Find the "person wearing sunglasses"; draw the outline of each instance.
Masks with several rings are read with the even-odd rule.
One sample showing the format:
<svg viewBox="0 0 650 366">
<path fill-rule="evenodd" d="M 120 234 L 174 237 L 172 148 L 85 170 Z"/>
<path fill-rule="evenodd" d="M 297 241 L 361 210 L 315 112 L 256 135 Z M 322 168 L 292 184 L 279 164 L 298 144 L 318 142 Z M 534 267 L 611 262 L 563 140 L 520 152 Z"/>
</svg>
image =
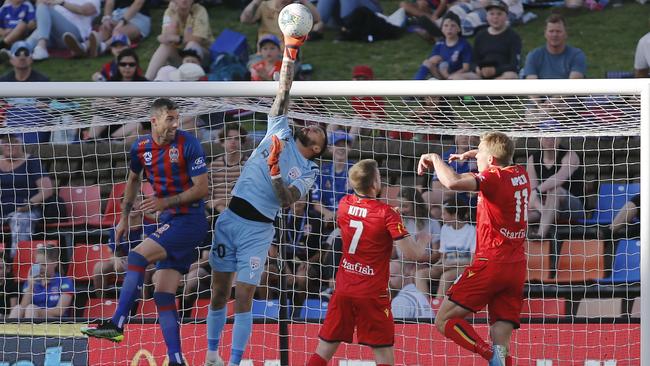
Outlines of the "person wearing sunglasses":
<svg viewBox="0 0 650 366">
<path fill-rule="evenodd" d="M 0 77 L 0 81 L 5 82 L 13 82 L 26 81 L 30 82 L 43 81 L 49 81 L 48 77 L 37 71 L 32 68 L 33 60 L 29 45 L 24 41 L 18 41 L 13 44 L 10 51 L 10 62 L 13 67 L 13 70 L 1 76 Z"/>
<path fill-rule="evenodd" d="M 117 59 L 118 71 L 109 81 L 148 81 L 145 77 L 141 75 L 140 70 L 139 63 L 139 59 L 136 52 L 132 48 L 128 48 L 119 53 Z"/>
</svg>

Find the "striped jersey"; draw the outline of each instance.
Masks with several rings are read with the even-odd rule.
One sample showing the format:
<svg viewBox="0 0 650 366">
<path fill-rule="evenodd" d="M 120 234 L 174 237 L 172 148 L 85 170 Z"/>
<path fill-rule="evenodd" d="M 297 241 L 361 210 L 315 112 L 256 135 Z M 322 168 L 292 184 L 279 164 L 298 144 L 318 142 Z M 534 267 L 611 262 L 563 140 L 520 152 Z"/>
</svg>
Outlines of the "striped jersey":
<svg viewBox="0 0 650 366">
<path fill-rule="evenodd" d="M 198 140 L 191 134 L 185 131 L 178 130 L 174 139 L 171 143 L 164 145 L 158 145 L 153 139 L 151 135 L 145 135 L 134 142 L 131 148 L 131 160 L 130 169 L 137 174 L 144 170 L 145 177 L 153 187 L 156 197 L 161 198 L 173 196 L 187 190 L 193 186 L 192 178 L 207 173 L 204 152 Z M 203 199 L 196 202 L 181 205 L 167 209 L 164 213 L 177 214 L 199 214 L 204 215 L 204 209 L 205 203 Z"/>
</svg>

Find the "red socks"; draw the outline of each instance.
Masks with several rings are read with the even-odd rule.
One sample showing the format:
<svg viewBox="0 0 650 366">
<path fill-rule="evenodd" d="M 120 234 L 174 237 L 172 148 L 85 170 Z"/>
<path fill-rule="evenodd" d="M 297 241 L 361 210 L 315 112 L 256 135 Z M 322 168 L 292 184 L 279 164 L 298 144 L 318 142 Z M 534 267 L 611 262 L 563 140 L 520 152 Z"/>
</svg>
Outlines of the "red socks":
<svg viewBox="0 0 650 366">
<path fill-rule="evenodd" d="M 445 327 L 445 336 L 464 348 L 480 355 L 487 360 L 491 360 L 493 353 L 489 344 L 484 341 L 476 332 L 473 328 L 465 319 L 459 318 L 454 318 L 447 321 Z"/>
<path fill-rule="evenodd" d="M 307 366 L 327 366 L 328 361 L 327 361 L 321 357 L 321 356 L 316 353 L 314 353 L 310 358 L 307 364 Z"/>
</svg>

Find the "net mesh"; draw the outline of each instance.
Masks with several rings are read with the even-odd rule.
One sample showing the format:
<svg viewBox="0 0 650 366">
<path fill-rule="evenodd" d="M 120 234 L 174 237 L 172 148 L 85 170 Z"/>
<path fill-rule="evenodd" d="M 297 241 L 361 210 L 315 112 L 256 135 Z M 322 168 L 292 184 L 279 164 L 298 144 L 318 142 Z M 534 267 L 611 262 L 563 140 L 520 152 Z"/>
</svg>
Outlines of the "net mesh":
<svg viewBox="0 0 650 366">
<path fill-rule="evenodd" d="M 371 157 L 379 162 L 384 187 L 381 198 L 401 210 L 407 229 L 430 249 L 416 262 L 405 261 L 397 251 L 391 266 L 391 286 L 394 298 L 396 365 L 481 365 L 486 361 L 463 350 L 439 334 L 432 323 L 444 293 L 467 263 L 475 217 L 475 195 L 451 193 L 443 188 L 434 175 L 416 176 L 417 162 L 421 154 L 459 152 L 476 147 L 480 133 L 498 129 L 516 138 L 516 164 L 545 163 L 544 175 L 566 174 L 566 183 L 546 192 L 529 212 L 528 275 L 522 312 L 522 326 L 513 337 L 510 350 L 518 365 L 607 364 L 627 365 L 640 363 L 640 282 L 638 201 L 640 169 L 640 96 L 632 95 L 566 95 L 486 97 L 405 96 L 401 97 L 295 97 L 289 111 L 295 127 L 320 122 L 330 133 L 330 143 L 339 140 L 319 161 L 323 173 L 309 199 L 282 213 L 276 223 L 278 229 L 253 306 L 255 325 L 245 360 L 256 365 L 278 364 L 285 350 L 292 365 L 305 364 L 318 341 L 319 322 L 324 319 L 342 249 L 334 220 L 337 198 L 349 188 L 340 184 L 349 162 Z M 150 278 L 145 283 L 143 298 L 133 310 L 125 341 L 120 345 L 83 338 L 78 331 L 88 321 L 110 317 L 115 308 L 123 275 L 107 243 L 120 211 L 120 199 L 128 171 L 130 143 L 149 130 L 148 106 L 155 98 L 6 98 L 0 109 L 0 134 L 18 134 L 23 140 L 2 140 L 2 163 L 21 162 L 20 149 L 41 163 L 60 201 L 43 200 L 35 215 L 3 215 L 2 237 L 8 276 L 19 285 L 7 294 L 22 292 L 20 320 L 8 320 L 2 327 L 0 364 L 27 360 L 39 365 L 55 359 L 75 365 L 88 364 L 162 364 L 166 352 L 163 337 L 158 328 Z M 181 107 L 182 128 L 198 135 L 210 165 L 210 191 L 207 214 L 211 222 L 226 205 L 243 163 L 266 133 L 266 116 L 273 98 L 175 98 Z M 190 365 L 203 364 L 206 347 L 204 319 L 209 305 L 210 270 L 205 251 L 197 252 L 197 263 L 177 292 L 184 355 Z M 74 287 L 69 305 L 61 312 L 29 311 L 30 291 L 21 289 L 52 259 L 34 257 L 40 245 L 59 247 L 60 272 Z M 373 359 L 372 352 L 360 345 L 342 345 L 334 360 L 339 365 L 363 365 Z M 4 197 L 19 195 L 28 174 L 9 175 L 1 168 L 3 210 L 9 210 Z M 488 338 L 487 311 L 482 311 L 470 317 L 481 336 Z M 228 324 L 219 351 L 227 359 L 232 331 Z M 280 342 L 283 320 L 288 324 L 288 344 Z M 472 163 L 453 166 L 458 171 L 476 171 Z M 142 184 L 143 195 L 150 194 L 152 187 Z M 234 312 L 232 300 L 228 305 L 229 320 Z M 56 304 L 64 295 L 46 299 Z M 145 227 L 152 218 L 142 218 Z M 202 249 L 209 249 L 209 237 Z"/>
</svg>

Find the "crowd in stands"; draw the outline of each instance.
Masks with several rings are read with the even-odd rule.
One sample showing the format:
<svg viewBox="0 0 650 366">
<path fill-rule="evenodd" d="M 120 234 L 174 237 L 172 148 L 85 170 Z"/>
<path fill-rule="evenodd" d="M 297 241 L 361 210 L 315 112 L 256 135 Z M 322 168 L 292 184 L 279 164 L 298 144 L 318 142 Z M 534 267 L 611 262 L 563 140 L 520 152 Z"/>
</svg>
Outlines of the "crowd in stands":
<svg viewBox="0 0 650 366">
<path fill-rule="evenodd" d="M 0 10 L 0 55 L 9 61 L 14 69 L 0 77 L 0 81 L 48 81 L 48 77 L 31 68 L 34 61 L 48 58 L 52 49 L 67 49 L 76 57 L 92 57 L 109 52 L 114 58 L 90 77 L 95 81 L 194 81 L 208 79 L 214 59 L 210 49 L 214 40 L 206 7 L 191 0 L 171 0 L 163 16 L 159 44 L 145 68 L 138 55 L 136 45 L 151 33 L 150 1 L 106 0 L 102 10 L 99 0 L 39 0 L 34 4 L 25 0 L 7 0 Z M 438 38 L 429 56 L 416 71 L 415 79 L 447 79 L 586 78 L 588 65 L 583 51 L 567 44 L 567 26 L 565 18 L 555 13 L 546 20 L 544 32 L 547 43 L 529 52 L 521 69 L 521 39 L 513 26 L 521 22 L 524 11 L 520 0 L 438 2 L 418 0 L 400 4 L 404 17 L 399 28 L 414 27 Z M 11 134 L 0 138 L 0 217 L 8 237 L 0 264 L 0 313 L 15 319 L 72 316 L 75 282 L 64 274 L 61 258 L 67 255 L 56 246 L 44 245 L 37 249 L 28 277 L 18 283 L 10 272 L 19 242 L 31 239 L 41 220 L 64 216 L 51 179 L 38 158 L 27 154 L 22 146 L 25 141 Z M 292 289 L 291 303 L 300 307 L 310 295 L 327 297 L 331 293 L 341 245 L 335 220 L 339 199 L 351 192 L 346 173 L 353 162 L 348 153 L 359 137 L 376 132 L 328 126 L 331 160 L 323 162 L 314 188 L 306 199 L 297 202 L 278 219 L 276 243 L 271 249 L 262 283 L 255 296 L 260 299 L 277 299 L 282 273 L 286 288 Z M 386 197 L 401 210 L 406 229 L 429 250 L 414 263 L 404 263 L 398 250 L 392 255 L 390 288 L 394 291 L 393 310 L 395 317 L 417 318 L 433 316 L 429 298 L 440 298 L 472 259 L 476 235 L 472 220 L 475 195 L 450 193 L 432 175 L 412 186 Z M 525 162 L 533 190 L 527 215 L 534 228 L 529 235 L 531 239 L 548 239 L 559 223 L 585 218 L 584 183 L 579 155 L 561 144 L 561 139 L 543 137 Z M 292 0 L 253 0 L 242 10 L 240 22 L 258 25 L 257 51 L 247 65 L 251 80 L 276 80 L 283 44 L 277 21 L 278 12 Z M 213 220 L 229 203 L 230 193 L 248 157 L 244 145 L 252 143 L 245 128 L 237 124 L 225 124 L 216 141 L 223 149 L 222 155 L 210 157 L 210 191 L 206 214 Z M 129 234 L 118 244 L 110 234 L 106 244 L 113 256 L 97 263 L 93 269 L 92 290 L 95 297 L 113 297 L 125 268 L 125 255 L 155 228 L 155 219 L 134 209 Z M 300 0 L 313 13 L 315 26 L 310 37 L 317 41 L 328 27 L 350 28 L 350 20 L 369 8 L 372 14 L 383 12 L 377 0 Z M 183 311 L 188 311 L 197 297 L 207 295 L 209 288 L 208 249 L 200 250 L 180 290 Z M 92 128 L 79 131 L 76 140 L 97 141 L 108 138 L 128 141 L 149 131 L 147 124 L 104 126 L 98 114 Z M 2 122 L 10 126 L 12 114 L 35 113 L 51 107 L 34 98 L 5 99 Z M 375 96 L 353 97 L 350 103 L 358 116 L 367 118 L 384 116 L 384 98 Z M 640 199 L 637 195 L 621 210 L 607 230 L 617 233 L 638 221 Z M 647 77 L 650 66 L 650 32 L 639 41 L 634 63 L 635 76 Z M 476 148 L 477 139 L 459 134 L 443 158 Z M 437 136 L 387 131 L 387 139 L 434 141 Z M 353 68 L 352 80 L 370 80 L 376 78 L 372 67 L 359 64 Z M 473 162 L 457 161 L 450 165 L 458 173 L 477 172 Z M 431 108 L 414 111 L 414 118 L 425 120 L 438 118 Z M 429 97 L 422 104 L 445 110 L 437 98 Z M 125 103 L 138 104 L 138 100 L 114 99 L 112 107 L 118 109 Z M 545 100 L 536 100 L 534 108 L 544 109 Z M 101 15 L 101 23 L 93 29 L 93 22 Z M 147 282 L 156 274 L 150 269 Z"/>
</svg>

